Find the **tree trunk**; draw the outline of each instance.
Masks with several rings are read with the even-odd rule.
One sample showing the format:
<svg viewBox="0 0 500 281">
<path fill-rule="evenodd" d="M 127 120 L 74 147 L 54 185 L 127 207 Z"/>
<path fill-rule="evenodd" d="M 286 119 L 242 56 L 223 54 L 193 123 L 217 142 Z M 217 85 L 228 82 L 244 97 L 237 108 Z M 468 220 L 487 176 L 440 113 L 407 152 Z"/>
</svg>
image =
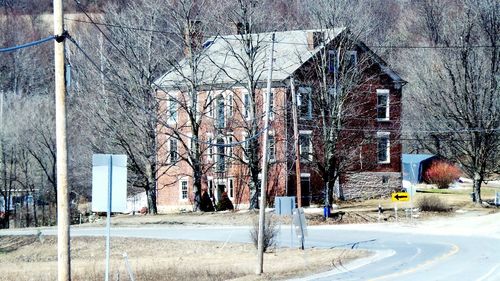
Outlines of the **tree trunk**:
<svg viewBox="0 0 500 281">
<path fill-rule="evenodd" d="M 29 204 L 27 199 L 27 195 L 26 198 L 25 202 L 26 212 L 25 216 L 26 220 L 26 227 L 30 227 L 30 221 Z"/>
<path fill-rule="evenodd" d="M 10 227 L 10 211 L 6 209 L 6 211 L 5 211 L 3 220 L 2 224 L 2 228 L 7 229 Z"/>
<path fill-rule="evenodd" d="M 154 187 L 153 188 L 149 187 L 146 191 L 147 198 L 148 202 L 148 213 L 151 214 L 156 215 L 157 213 L 156 195 L 156 191 Z"/>
<path fill-rule="evenodd" d="M 34 226 L 37 227 L 39 226 L 38 223 L 37 217 L 36 202 L 35 196 L 33 196 L 33 214 Z"/>
<path fill-rule="evenodd" d="M 257 191 L 257 189 L 256 182 L 252 180 L 249 185 L 250 193 L 250 204 L 249 208 L 250 210 L 257 209 L 259 208 L 259 204 L 258 199 L 259 195 Z"/>
<path fill-rule="evenodd" d="M 193 186 L 194 198 L 194 204 L 193 211 L 198 212 L 198 211 L 202 211 L 201 208 L 201 190 L 202 186 L 201 181 L 201 175 L 202 175 L 200 162 L 196 160 L 196 162 L 194 166 L 194 182 Z"/>
<path fill-rule="evenodd" d="M 482 203 L 481 194 L 481 190 L 482 178 L 479 173 L 476 172 L 474 175 L 473 184 L 473 196 L 472 201 L 479 205 Z"/>
</svg>

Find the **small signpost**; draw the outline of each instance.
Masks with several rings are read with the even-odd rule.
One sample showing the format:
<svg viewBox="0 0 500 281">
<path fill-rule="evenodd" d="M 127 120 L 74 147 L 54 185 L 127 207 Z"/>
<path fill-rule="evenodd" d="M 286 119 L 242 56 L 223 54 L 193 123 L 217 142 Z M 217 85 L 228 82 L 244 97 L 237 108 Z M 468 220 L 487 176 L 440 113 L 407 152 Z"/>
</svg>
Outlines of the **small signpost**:
<svg viewBox="0 0 500 281">
<path fill-rule="evenodd" d="M 295 226 L 295 230 L 296 234 L 301 241 L 301 249 L 304 250 L 305 235 L 306 237 L 307 235 L 307 228 L 304 210 L 303 208 L 297 208 L 293 210 L 293 223 Z"/>
<path fill-rule="evenodd" d="M 397 203 L 403 201 L 408 201 L 410 200 L 410 196 L 408 192 L 393 192 L 391 195 L 392 202 L 395 202 L 394 207 L 395 212 L 395 216 L 396 222 L 398 219 L 398 207 Z"/>
<path fill-rule="evenodd" d="M 93 154 L 93 161 L 92 195 L 92 212 L 107 212 L 107 223 L 106 228 L 107 232 L 106 243 L 106 263 L 105 280 L 109 281 L 110 239 L 110 230 L 111 212 L 124 212 L 127 208 L 126 204 L 127 186 L 127 159 L 126 155 L 98 154 Z"/>
<path fill-rule="evenodd" d="M 275 214 L 279 216 L 292 216 L 293 214 L 293 210 L 295 207 L 295 198 L 294 196 L 286 197 L 282 197 L 279 196 L 275 197 Z M 291 225 L 290 232 L 290 246 L 292 249 L 293 245 L 293 225 Z M 279 225 L 280 237 L 281 235 L 281 220 Z"/>
<path fill-rule="evenodd" d="M 494 202 L 496 206 L 500 206 L 500 192 L 496 192 L 495 197 L 495 202 Z"/>
</svg>

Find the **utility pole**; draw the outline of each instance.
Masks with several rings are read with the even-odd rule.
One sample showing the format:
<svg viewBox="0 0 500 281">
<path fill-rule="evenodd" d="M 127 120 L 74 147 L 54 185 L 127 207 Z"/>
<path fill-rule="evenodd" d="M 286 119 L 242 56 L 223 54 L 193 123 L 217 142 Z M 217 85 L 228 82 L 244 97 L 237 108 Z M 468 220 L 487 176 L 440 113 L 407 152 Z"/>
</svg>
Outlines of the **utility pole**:
<svg viewBox="0 0 500 281">
<path fill-rule="evenodd" d="M 264 128 L 263 139 L 262 173 L 261 192 L 261 200 L 259 206 L 259 220 L 258 243 L 258 262 L 256 272 L 256 274 L 262 274 L 263 272 L 264 237 L 265 219 L 266 196 L 267 194 L 268 168 L 268 133 L 270 110 L 270 100 L 271 86 L 272 80 L 274 44 L 275 39 L 275 35 L 273 32 L 272 37 L 271 49 L 269 57 L 269 64 L 266 96 L 265 103 Z"/>
<path fill-rule="evenodd" d="M 71 279 L 70 268 L 70 251 L 69 228 L 69 209 L 67 171 L 67 150 L 66 127 L 66 110 L 65 97 L 66 91 L 65 86 L 64 43 L 65 39 L 63 17 L 63 7 L 62 0 L 53 0 L 53 7 L 54 33 L 57 37 L 54 46 L 55 78 L 56 139 L 56 154 L 57 184 L 57 210 L 58 242 L 58 281 L 68 281 Z"/>
<path fill-rule="evenodd" d="M 297 204 L 298 208 L 302 208 L 301 181 L 300 156 L 299 134 L 298 127 L 298 122 L 297 101 L 297 97 L 295 91 L 294 78 L 293 80 L 293 76 L 290 80 L 291 93 L 292 97 L 292 111 L 293 125 L 294 135 L 295 157 L 296 181 L 296 188 Z"/>
</svg>

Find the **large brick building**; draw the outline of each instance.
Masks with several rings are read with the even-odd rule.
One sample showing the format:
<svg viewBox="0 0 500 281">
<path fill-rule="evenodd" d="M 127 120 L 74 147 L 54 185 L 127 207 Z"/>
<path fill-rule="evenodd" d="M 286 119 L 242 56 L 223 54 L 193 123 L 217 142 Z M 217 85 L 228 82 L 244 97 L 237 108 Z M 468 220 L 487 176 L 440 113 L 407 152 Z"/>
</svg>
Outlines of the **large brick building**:
<svg viewBox="0 0 500 281">
<path fill-rule="evenodd" d="M 324 115 L 338 113 L 318 108 L 329 102 L 319 97 L 321 87 L 328 92 L 327 99 L 337 102 L 342 92 L 347 93 L 342 100 L 338 115 L 342 114 L 335 131 L 334 161 L 335 185 L 329 185 L 337 198 L 363 198 L 385 195 L 401 186 L 401 145 L 399 141 L 402 87 L 405 82 L 362 42 L 351 39 L 344 28 L 327 30 L 300 30 L 275 33 L 274 61 L 271 97 L 271 123 L 269 129 L 269 181 L 267 189 L 269 196 L 296 194 L 295 152 L 291 92 L 298 95 L 298 122 L 301 185 L 304 205 L 314 202 L 321 203 L 325 196 L 325 177 L 328 173 L 320 163 L 325 157 L 325 132 L 330 133 L 330 128 L 325 128 Z M 267 59 L 271 44 L 271 33 L 221 36 L 209 39 L 195 58 L 188 57 L 155 82 L 159 85 L 157 95 L 162 104 L 161 121 L 158 126 L 159 163 L 169 163 L 161 167 L 157 194 L 159 211 L 183 208 L 190 209 L 193 202 L 193 165 L 191 155 L 194 146 L 199 144 L 201 156 L 201 185 L 214 202 L 220 201 L 224 191 L 236 205 L 247 205 L 250 199 L 248 157 L 252 151 L 259 151 L 260 147 L 248 147 L 249 139 L 261 138 L 263 107 L 266 87 Z M 344 81 L 338 77 L 348 72 L 354 74 Z M 192 137 L 194 123 L 198 131 L 197 138 Z M 250 130 L 253 124 L 260 130 Z M 196 98 L 188 94 L 196 91 Z M 253 87 L 254 95 L 248 93 Z"/>
</svg>

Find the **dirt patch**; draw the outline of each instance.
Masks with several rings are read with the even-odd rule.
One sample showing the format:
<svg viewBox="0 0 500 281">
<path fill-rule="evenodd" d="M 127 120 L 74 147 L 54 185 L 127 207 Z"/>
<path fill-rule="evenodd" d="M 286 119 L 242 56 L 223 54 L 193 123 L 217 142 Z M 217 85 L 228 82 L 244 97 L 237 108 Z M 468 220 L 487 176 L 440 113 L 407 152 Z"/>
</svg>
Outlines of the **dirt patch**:
<svg viewBox="0 0 500 281">
<path fill-rule="evenodd" d="M 126 238 L 112 238 L 111 266 L 112 280 L 129 280 L 123 255 L 126 251 L 133 272 L 137 280 L 273 280 L 316 273 L 341 266 L 353 259 L 370 255 L 370 253 L 362 250 L 328 249 L 307 249 L 303 251 L 295 249 L 278 249 L 273 252 L 265 254 L 264 265 L 265 274 L 257 278 L 253 273 L 255 269 L 256 253 L 255 248 L 249 244 L 228 244 L 220 242 L 180 241 Z M 57 269 L 57 242 L 55 237 L 37 237 L 33 236 L 13 237 L 0 237 L 0 280 L 55 280 Z M 77 237 L 71 239 L 72 275 L 74 280 L 103 280 L 105 261 L 105 237 Z"/>
</svg>

